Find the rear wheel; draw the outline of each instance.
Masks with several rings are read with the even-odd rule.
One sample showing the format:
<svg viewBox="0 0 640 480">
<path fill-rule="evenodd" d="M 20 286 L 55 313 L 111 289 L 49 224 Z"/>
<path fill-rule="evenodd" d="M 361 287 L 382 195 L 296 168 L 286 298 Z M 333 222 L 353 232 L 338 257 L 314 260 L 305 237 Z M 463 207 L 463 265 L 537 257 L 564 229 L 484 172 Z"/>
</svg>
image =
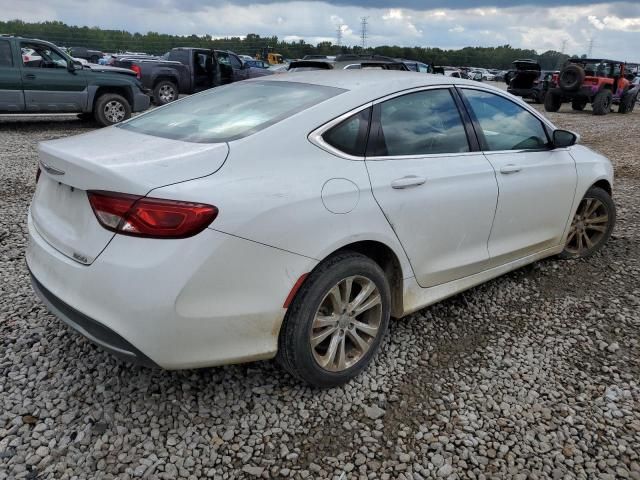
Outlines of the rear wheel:
<svg viewBox="0 0 640 480">
<path fill-rule="evenodd" d="M 572 101 L 572 109 L 576 111 L 583 111 L 587 103 L 587 99 L 583 98 L 574 98 Z"/>
<path fill-rule="evenodd" d="M 166 81 L 160 81 L 155 87 L 153 93 L 154 100 L 157 105 L 164 105 L 173 101 L 178 98 L 178 91 L 177 87 L 173 82 L 165 80 Z"/>
<path fill-rule="evenodd" d="M 131 117 L 131 107 L 128 101 L 120 95 L 112 93 L 107 93 L 102 95 L 96 100 L 94 108 L 94 116 L 96 121 L 102 126 L 108 126 L 116 124 L 128 119 Z"/>
<path fill-rule="evenodd" d="M 609 113 L 611 108 L 612 99 L 612 95 L 611 91 L 607 90 L 602 90 L 596 94 L 592 103 L 593 115 L 605 115 Z"/>
<path fill-rule="evenodd" d="M 279 336 L 278 361 L 289 372 L 297 378 L 317 387 L 327 388 L 343 384 L 358 375 L 368 364 L 378 350 L 387 328 L 390 315 L 390 289 L 383 271 L 373 260 L 356 252 L 345 252 L 333 256 L 315 269 L 305 281 L 288 310 Z"/>
<path fill-rule="evenodd" d="M 615 225 L 616 217 L 615 205 L 609 194 L 604 190 L 598 187 L 592 187 L 587 192 L 579 205 L 572 221 L 563 252 L 559 254 L 561 258 L 583 258 L 592 255 L 608 241 Z"/>
<path fill-rule="evenodd" d="M 547 92 L 545 96 L 544 103 L 545 110 L 549 112 L 556 112 L 560 109 L 562 102 L 560 95 L 551 92 Z"/>
</svg>

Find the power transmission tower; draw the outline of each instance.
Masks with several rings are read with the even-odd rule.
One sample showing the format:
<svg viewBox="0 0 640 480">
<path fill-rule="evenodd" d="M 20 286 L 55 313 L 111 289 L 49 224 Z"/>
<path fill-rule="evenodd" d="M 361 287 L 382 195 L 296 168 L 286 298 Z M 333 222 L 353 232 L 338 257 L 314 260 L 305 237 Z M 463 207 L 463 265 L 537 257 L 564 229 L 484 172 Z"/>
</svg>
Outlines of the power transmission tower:
<svg viewBox="0 0 640 480">
<path fill-rule="evenodd" d="M 341 24 L 337 26 L 336 34 L 337 40 L 337 45 L 340 46 L 342 45 L 342 37 L 343 33 L 342 31 L 343 25 Z"/>
<path fill-rule="evenodd" d="M 361 38 L 363 51 L 366 47 L 366 44 L 368 32 L 367 33 L 368 21 L 368 17 L 361 17 Z"/>
<path fill-rule="evenodd" d="M 567 43 L 567 39 L 563 39 L 561 49 L 561 53 L 564 54 L 566 49 Z"/>
<path fill-rule="evenodd" d="M 594 40 L 592 37 L 589 41 L 589 43 L 587 55 L 588 58 L 591 58 L 593 50 L 594 44 Z"/>
</svg>

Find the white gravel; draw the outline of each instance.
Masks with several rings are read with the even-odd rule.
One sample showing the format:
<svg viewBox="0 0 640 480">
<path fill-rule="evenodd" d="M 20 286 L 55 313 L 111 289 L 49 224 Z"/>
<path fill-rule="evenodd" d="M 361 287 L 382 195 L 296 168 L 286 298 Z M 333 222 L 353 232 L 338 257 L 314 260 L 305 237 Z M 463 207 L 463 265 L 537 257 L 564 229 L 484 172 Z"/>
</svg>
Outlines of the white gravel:
<svg viewBox="0 0 640 480">
<path fill-rule="evenodd" d="M 327 391 L 315 391 L 296 383 L 269 362 L 185 372 L 154 371 L 126 364 L 103 352 L 53 318 L 31 293 L 24 258 L 26 235 L 25 216 L 34 185 L 37 141 L 84 132 L 90 127 L 66 118 L 0 120 L 0 479 L 113 479 L 288 478 L 346 479 L 511 478 L 515 479 L 622 478 L 640 479 L 640 248 L 640 177 L 637 157 L 640 114 L 612 115 L 602 120 L 587 114 L 554 113 L 553 120 L 583 133 L 583 141 L 613 158 L 618 175 L 615 196 L 620 219 L 610 244 L 590 260 L 565 262 L 550 259 L 525 268 L 392 324 L 388 338 L 374 364 L 351 385 Z"/>
</svg>

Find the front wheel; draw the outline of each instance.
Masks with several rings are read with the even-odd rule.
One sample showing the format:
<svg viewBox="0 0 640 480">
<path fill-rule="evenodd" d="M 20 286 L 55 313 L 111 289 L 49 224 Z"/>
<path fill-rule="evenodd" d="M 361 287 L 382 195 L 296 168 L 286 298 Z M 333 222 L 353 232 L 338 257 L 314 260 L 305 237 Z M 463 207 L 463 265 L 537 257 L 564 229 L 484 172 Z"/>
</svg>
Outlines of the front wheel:
<svg viewBox="0 0 640 480">
<path fill-rule="evenodd" d="M 279 336 L 278 361 L 293 376 L 316 387 L 327 388 L 343 384 L 355 377 L 366 367 L 378 350 L 387 328 L 390 315 L 390 288 L 385 275 L 379 265 L 369 258 L 356 252 L 343 252 L 332 257 L 318 266 L 305 281 L 288 310 Z"/>
<path fill-rule="evenodd" d="M 96 101 L 94 108 L 94 116 L 96 121 L 102 126 L 108 126 L 116 124 L 128 119 L 131 117 L 131 107 L 128 101 L 123 96 L 116 94 L 109 93 L 101 95 Z"/>
<path fill-rule="evenodd" d="M 610 195 L 604 190 L 598 187 L 592 187 L 587 192 L 579 205 L 572 221 L 563 252 L 559 256 L 566 259 L 587 257 L 592 255 L 602 247 L 609 239 L 615 225 L 616 217 L 615 205 Z"/>
<path fill-rule="evenodd" d="M 592 107 L 594 115 L 605 115 L 609 113 L 611 108 L 611 105 L 613 98 L 611 91 L 607 90 L 602 90 L 596 94 L 593 100 Z"/>
</svg>

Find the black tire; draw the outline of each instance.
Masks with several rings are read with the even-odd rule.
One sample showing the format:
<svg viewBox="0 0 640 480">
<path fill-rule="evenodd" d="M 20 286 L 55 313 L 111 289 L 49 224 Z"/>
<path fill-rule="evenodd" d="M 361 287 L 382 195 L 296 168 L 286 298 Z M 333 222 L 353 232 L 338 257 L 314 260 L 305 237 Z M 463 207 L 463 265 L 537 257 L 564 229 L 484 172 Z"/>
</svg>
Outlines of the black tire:
<svg viewBox="0 0 640 480">
<path fill-rule="evenodd" d="M 155 85 L 153 92 L 153 97 L 155 105 L 164 105 L 171 102 L 176 100 L 179 94 L 177 85 L 171 81 L 167 80 L 162 80 Z"/>
<path fill-rule="evenodd" d="M 277 360 L 282 367 L 297 379 L 319 388 L 329 388 L 343 384 L 355 377 L 365 368 L 378 350 L 387 330 L 390 314 L 390 288 L 386 277 L 379 265 L 369 258 L 359 253 L 347 251 L 332 256 L 314 269 L 304 282 L 287 311 L 279 336 Z M 380 319 L 376 336 L 370 339 L 370 346 L 356 363 L 340 371 L 325 370 L 316 360 L 311 342 L 312 327 L 317 313 L 325 301 L 329 292 L 342 281 L 355 275 L 373 283 L 380 295 L 380 308 Z M 346 326 L 340 334 L 353 343 Z"/>
<path fill-rule="evenodd" d="M 585 71 L 581 66 L 574 64 L 570 64 L 563 68 L 559 75 L 558 83 L 561 89 L 570 92 L 579 90 L 585 78 Z"/>
<path fill-rule="evenodd" d="M 616 220 L 616 208 L 611 196 L 604 189 L 597 187 L 591 187 L 586 193 L 579 205 L 572 221 L 565 248 L 559 257 L 565 259 L 587 258 L 595 253 L 603 247 L 608 241 L 615 226 Z M 595 210 L 592 215 L 602 215 L 606 212 L 607 218 L 606 223 L 601 223 L 597 225 L 600 228 L 604 228 L 604 232 L 597 231 L 591 232 L 599 234 L 596 241 L 594 241 L 592 246 L 587 248 L 583 251 L 575 251 L 575 233 L 573 237 L 571 235 L 576 224 L 589 230 L 583 209 L 589 200 L 594 201 L 598 201 L 602 206 Z"/>
<path fill-rule="evenodd" d="M 581 98 L 574 98 L 572 101 L 571 105 L 573 110 L 578 111 L 583 111 L 585 107 L 588 102 L 587 99 Z"/>
<path fill-rule="evenodd" d="M 103 126 L 110 126 L 131 118 L 131 107 L 128 101 L 123 96 L 113 93 L 106 93 L 99 96 L 95 102 L 94 107 L 94 117 L 97 123 Z"/>
<path fill-rule="evenodd" d="M 611 108 L 612 99 L 612 95 L 611 91 L 607 90 L 602 90 L 595 95 L 592 103 L 593 115 L 605 115 L 609 113 Z"/>
<path fill-rule="evenodd" d="M 626 92 L 622 97 L 618 108 L 618 112 L 623 114 L 628 113 L 632 113 L 634 109 L 637 99 L 637 94 Z"/>
<path fill-rule="evenodd" d="M 547 92 L 546 96 L 545 94 L 544 105 L 545 111 L 550 112 L 556 112 L 560 109 L 562 102 L 562 98 L 557 94 L 551 92 Z"/>
</svg>

